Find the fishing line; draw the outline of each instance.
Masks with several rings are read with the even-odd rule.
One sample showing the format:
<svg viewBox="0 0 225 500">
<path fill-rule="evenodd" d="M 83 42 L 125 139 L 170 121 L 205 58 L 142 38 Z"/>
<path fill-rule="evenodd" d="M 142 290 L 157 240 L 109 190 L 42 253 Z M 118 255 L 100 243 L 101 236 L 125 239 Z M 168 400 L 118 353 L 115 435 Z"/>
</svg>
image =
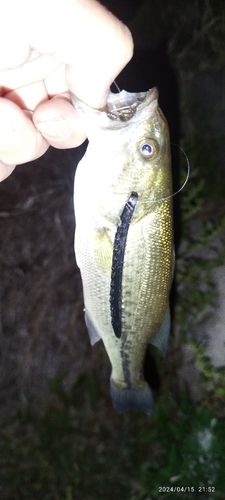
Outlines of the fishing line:
<svg viewBox="0 0 225 500">
<path fill-rule="evenodd" d="M 130 120 L 135 114 L 138 107 L 142 102 L 138 97 L 137 93 L 133 94 L 125 91 L 121 91 L 118 85 L 115 80 L 111 83 L 114 84 L 118 92 L 119 93 L 111 93 L 115 96 L 117 96 L 117 100 L 112 102 L 108 103 L 108 108 L 106 112 L 108 117 L 112 120 L 118 119 L 122 122 L 126 122 Z M 127 96 L 133 97 L 136 96 L 136 100 L 130 100 L 132 101 L 127 100 Z"/>
<path fill-rule="evenodd" d="M 165 196 L 167 197 L 160 198 L 156 200 L 153 200 L 153 203 L 157 203 L 171 198 L 175 196 L 184 189 L 184 188 L 188 181 L 190 174 L 190 163 L 188 159 L 187 155 L 183 149 L 178 145 L 173 143 L 170 144 L 180 149 L 183 154 L 184 154 L 187 164 L 187 173 L 186 178 L 181 187 L 175 192 L 171 195 Z"/>
<path fill-rule="evenodd" d="M 179 148 L 184 155 L 187 163 L 187 174 L 185 180 L 180 188 L 175 192 L 171 195 L 154 200 L 152 200 L 152 203 L 157 203 L 171 198 L 175 196 L 183 190 L 187 183 L 190 175 L 190 163 L 186 153 L 185 152 L 179 145 L 172 143 L 170 144 L 178 148 Z M 141 201 L 141 203 L 149 203 L 149 200 L 145 200 L 147 201 Z"/>
<path fill-rule="evenodd" d="M 177 191 L 172 194 L 165 197 L 159 198 L 155 200 L 151 200 L 151 202 L 152 204 L 161 202 L 162 201 L 169 199 L 175 196 L 180 192 L 183 190 L 187 183 L 190 175 L 190 163 L 188 159 L 187 155 L 183 149 L 178 145 L 173 143 L 170 144 L 174 146 L 175 146 L 181 150 L 181 151 L 184 155 L 187 163 L 187 174 L 185 180 L 182 185 Z M 149 205 L 150 199 L 144 200 L 139 199 L 139 202 L 144 205 L 146 203 L 148 203 Z M 140 195 L 144 192 L 140 191 L 139 191 L 139 197 L 140 199 Z M 117 191 L 117 194 L 125 195 L 124 194 L 123 192 L 119 193 Z"/>
<path fill-rule="evenodd" d="M 178 148 L 182 152 L 185 157 L 187 164 L 187 173 L 186 178 L 184 182 L 180 188 L 174 193 L 170 196 L 174 196 L 176 195 L 183 190 L 187 183 L 190 175 L 190 163 L 186 153 L 185 152 L 180 146 L 174 143 L 172 143 L 170 144 Z"/>
<path fill-rule="evenodd" d="M 118 91 L 119 94 L 121 91 L 118 85 L 114 79 L 113 83 Z"/>
</svg>

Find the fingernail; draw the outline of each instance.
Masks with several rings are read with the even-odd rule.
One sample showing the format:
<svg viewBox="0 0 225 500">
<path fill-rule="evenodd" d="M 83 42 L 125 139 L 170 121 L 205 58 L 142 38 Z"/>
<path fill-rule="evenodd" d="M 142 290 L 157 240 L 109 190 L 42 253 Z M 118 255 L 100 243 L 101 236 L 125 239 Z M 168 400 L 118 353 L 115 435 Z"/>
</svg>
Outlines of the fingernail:
<svg viewBox="0 0 225 500">
<path fill-rule="evenodd" d="M 45 137 L 49 139 L 56 140 L 63 140 L 67 139 L 70 135 L 71 134 L 71 130 L 68 123 L 64 118 L 60 117 L 56 118 L 55 118 L 50 121 L 36 121 L 35 124 L 37 128 L 42 134 Z"/>
</svg>

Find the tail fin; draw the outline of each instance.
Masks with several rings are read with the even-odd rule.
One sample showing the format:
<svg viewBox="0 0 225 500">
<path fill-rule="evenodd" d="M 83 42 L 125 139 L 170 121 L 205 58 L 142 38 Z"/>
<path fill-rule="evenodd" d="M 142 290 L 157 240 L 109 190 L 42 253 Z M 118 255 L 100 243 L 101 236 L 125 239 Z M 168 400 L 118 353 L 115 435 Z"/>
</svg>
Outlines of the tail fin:
<svg viewBox="0 0 225 500">
<path fill-rule="evenodd" d="M 128 410 L 134 408 L 144 412 L 149 415 L 153 414 L 154 408 L 154 402 L 152 394 L 147 382 L 144 382 L 142 387 L 137 388 L 133 387 L 127 388 L 122 388 L 116 384 L 111 377 L 110 384 L 110 391 L 112 400 L 114 407 L 118 412 L 123 413 Z"/>
</svg>

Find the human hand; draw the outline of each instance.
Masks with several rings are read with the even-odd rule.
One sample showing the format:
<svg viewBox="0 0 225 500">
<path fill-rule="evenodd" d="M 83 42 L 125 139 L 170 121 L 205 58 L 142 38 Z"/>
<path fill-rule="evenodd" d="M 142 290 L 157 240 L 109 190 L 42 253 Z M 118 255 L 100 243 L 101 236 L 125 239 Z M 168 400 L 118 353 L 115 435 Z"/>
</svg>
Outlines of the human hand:
<svg viewBox="0 0 225 500">
<path fill-rule="evenodd" d="M 69 91 L 90 106 L 99 109 L 104 108 L 108 91 L 110 85 L 132 56 L 133 46 L 131 35 L 127 27 L 95 0 L 9 0 L 1 4 L 0 57 L 0 180 L 5 179 L 12 172 L 16 165 L 30 161 L 42 155 L 51 145 L 57 148 L 69 148 L 79 146 L 85 139 L 85 134 L 69 98 Z"/>
</svg>

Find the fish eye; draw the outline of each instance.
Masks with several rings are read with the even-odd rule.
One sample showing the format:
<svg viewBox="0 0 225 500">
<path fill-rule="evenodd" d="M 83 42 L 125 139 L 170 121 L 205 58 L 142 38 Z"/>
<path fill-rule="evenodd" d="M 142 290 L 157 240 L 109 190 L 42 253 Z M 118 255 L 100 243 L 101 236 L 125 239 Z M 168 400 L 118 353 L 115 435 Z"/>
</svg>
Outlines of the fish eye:
<svg viewBox="0 0 225 500">
<path fill-rule="evenodd" d="M 158 154 L 158 145 L 155 140 L 148 138 L 146 138 L 140 141 L 139 147 L 141 155 L 141 156 L 147 160 L 151 160 L 155 158 Z"/>
</svg>

